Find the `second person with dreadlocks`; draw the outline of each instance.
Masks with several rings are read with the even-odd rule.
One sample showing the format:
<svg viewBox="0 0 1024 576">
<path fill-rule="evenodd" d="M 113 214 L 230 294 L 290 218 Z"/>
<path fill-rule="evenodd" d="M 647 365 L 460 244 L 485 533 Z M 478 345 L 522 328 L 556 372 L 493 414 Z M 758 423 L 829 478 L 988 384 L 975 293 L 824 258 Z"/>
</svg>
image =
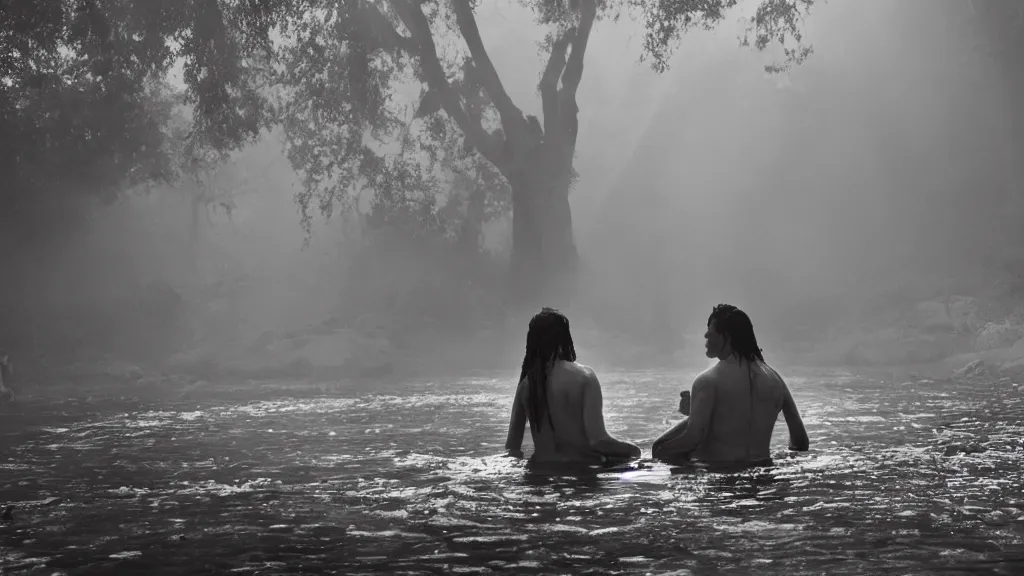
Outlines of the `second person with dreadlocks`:
<svg viewBox="0 0 1024 576">
<path fill-rule="evenodd" d="M 695 379 L 692 388 L 692 406 L 687 407 L 685 391 L 679 411 L 690 416 L 659 437 L 652 447 L 652 456 L 671 464 L 681 464 L 691 460 L 710 465 L 771 465 L 770 444 L 774 426 L 781 411 L 788 426 L 791 450 L 808 451 L 809 441 L 801 417 L 789 389 L 779 373 L 766 363 L 757 342 L 749 315 L 729 303 L 716 305 L 708 319 L 705 337 L 705 353 L 708 358 L 717 358 L 718 362 Z"/>
<path fill-rule="evenodd" d="M 609 465 L 641 457 L 641 450 L 633 444 L 613 438 L 605 428 L 601 385 L 593 369 L 576 363 L 576 355 L 567 318 L 556 310 L 546 307 L 529 322 L 526 347 L 520 379 L 515 396 L 505 449 L 513 456 L 522 457 L 522 441 L 528 420 L 535 449 L 529 461 L 532 466 L 567 464 L 590 465 Z"/>
</svg>

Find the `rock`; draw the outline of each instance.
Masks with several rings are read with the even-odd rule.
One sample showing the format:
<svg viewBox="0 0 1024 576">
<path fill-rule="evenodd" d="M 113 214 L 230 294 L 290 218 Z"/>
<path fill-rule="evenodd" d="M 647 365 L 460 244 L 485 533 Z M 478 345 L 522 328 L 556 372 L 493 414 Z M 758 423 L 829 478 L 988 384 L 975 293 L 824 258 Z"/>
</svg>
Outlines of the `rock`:
<svg viewBox="0 0 1024 576">
<path fill-rule="evenodd" d="M 307 343 L 296 350 L 298 356 L 307 360 L 312 365 L 318 367 L 338 367 L 345 366 L 366 369 L 378 368 L 389 363 L 392 351 L 388 341 L 380 337 L 365 337 L 350 329 L 343 329 L 327 334 L 310 338 Z"/>
<path fill-rule="evenodd" d="M 945 447 L 944 452 L 944 456 L 949 457 L 961 454 L 968 455 L 987 452 L 987 448 L 983 446 L 972 444 L 965 445 L 959 444 L 953 444 Z"/>
<path fill-rule="evenodd" d="M 960 339 L 954 334 L 926 334 L 902 331 L 895 328 L 887 328 L 856 338 L 849 346 L 842 360 L 847 366 L 885 366 L 925 364 L 943 359 L 951 355 L 957 348 Z"/>
<path fill-rule="evenodd" d="M 254 350 L 262 350 L 279 338 L 273 330 L 265 330 L 251 343 L 250 348 Z"/>
<path fill-rule="evenodd" d="M 976 359 L 954 372 L 954 377 L 965 378 L 970 378 L 984 376 L 988 371 L 988 365 L 981 359 Z"/>
<path fill-rule="evenodd" d="M 316 372 L 316 367 L 309 359 L 302 357 L 294 359 L 286 365 L 286 369 L 287 373 L 299 378 L 312 376 Z"/>
<path fill-rule="evenodd" d="M 1005 351 L 1005 357 L 1001 365 L 1001 369 L 1008 372 L 1019 372 L 1024 371 L 1024 339 L 1020 339 L 1015 344 Z"/>
<path fill-rule="evenodd" d="M 369 377 L 385 375 L 391 371 L 395 351 L 389 340 L 381 335 L 364 335 L 352 329 L 331 329 L 325 322 L 304 330 L 295 330 L 271 340 L 263 333 L 259 346 L 248 346 L 238 354 L 224 360 L 223 367 L 229 373 L 247 374 L 251 377 L 293 377 L 297 378 L 318 377 L 330 378 L 354 376 Z"/>
<path fill-rule="evenodd" d="M 340 329 L 344 327 L 344 322 L 341 318 L 335 317 L 331 317 L 324 321 L 321 325 L 333 329 Z"/>
<path fill-rule="evenodd" d="M 1008 320 L 1001 323 L 988 322 L 976 338 L 976 350 L 991 350 L 1011 347 L 1017 342 L 1024 338 L 1024 326 L 1011 324 Z"/>
<path fill-rule="evenodd" d="M 198 349 L 180 351 L 172 356 L 166 361 L 167 366 L 174 368 L 188 368 L 212 364 L 215 364 L 214 354 L 208 350 Z"/>
<path fill-rule="evenodd" d="M 916 305 L 909 319 L 910 326 L 925 333 L 960 332 L 975 332 L 982 326 L 978 316 L 978 303 L 974 298 L 963 296 L 951 296 L 948 298 L 938 299 L 920 302 Z"/>
<path fill-rule="evenodd" d="M 391 333 L 393 329 L 390 321 L 386 318 L 370 314 L 365 314 L 355 319 L 352 324 L 351 329 L 361 334 L 370 335 L 382 335 Z"/>
</svg>

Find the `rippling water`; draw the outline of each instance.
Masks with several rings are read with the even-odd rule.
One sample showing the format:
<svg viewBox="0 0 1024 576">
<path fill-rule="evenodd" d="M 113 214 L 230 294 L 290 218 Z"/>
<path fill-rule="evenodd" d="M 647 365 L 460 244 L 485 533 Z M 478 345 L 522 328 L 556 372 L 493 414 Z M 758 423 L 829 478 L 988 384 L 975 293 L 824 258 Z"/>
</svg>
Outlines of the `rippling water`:
<svg viewBox="0 0 1024 576">
<path fill-rule="evenodd" d="M 503 443 L 512 386 L 508 380 L 482 379 L 397 385 L 358 392 L 319 392 L 266 382 L 248 389 L 248 402 L 229 401 L 231 394 L 171 394 L 146 400 L 126 396 L 59 399 L 38 394 L 0 416 L 0 502 L 14 506 L 12 520 L 0 525 L 0 573 L 131 574 L 447 574 L 452 573 L 569 574 L 1024 574 L 1024 390 L 1009 380 L 985 384 L 942 382 L 892 383 L 821 374 L 789 379 L 812 439 L 812 452 L 793 457 L 785 453 L 785 422 L 775 428 L 776 468 L 738 474 L 676 473 L 646 459 L 632 471 L 562 479 L 527 477 L 520 462 L 496 456 Z M 649 448 L 652 441 L 674 418 L 677 393 L 692 375 L 661 373 L 602 374 L 609 431 Z"/>
</svg>

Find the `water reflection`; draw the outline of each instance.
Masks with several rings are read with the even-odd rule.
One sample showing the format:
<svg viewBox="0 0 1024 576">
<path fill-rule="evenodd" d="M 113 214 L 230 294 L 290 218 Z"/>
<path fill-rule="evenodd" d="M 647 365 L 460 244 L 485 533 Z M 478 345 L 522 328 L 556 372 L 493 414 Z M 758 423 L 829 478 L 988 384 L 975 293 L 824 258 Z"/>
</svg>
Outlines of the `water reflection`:
<svg viewBox="0 0 1024 576">
<path fill-rule="evenodd" d="M 227 401 L 149 402 L 125 398 L 81 404 L 57 398 L 37 398 L 21 413 L 0 419 L 4 453 L 0 466 L 0 497 L 14 506 L 14 522 L 0 526 L 0 571 L 17 575 L 45 566 L 49 573 L 348 573 L 669 573 L 846 574 L 1021 573 L 1024 554 L 1024 473 L 1021 468 L 1024 397 L 1009 381 L 974 386 L 943 381 L 895 385 L 834 375 L 790 380 L 815 447 L 809 454 L 787 453 L 784 425 L 780 424 L 773 443 L 775 466 L 732 473 L 698 469 L 674 470 L 646 459 L 625 470 L 576 476 L 529 473 L 522 462 L 499 456 L 510 399 L 507 382 L 482 379 L 375 390 L 373 394 L 296 394 L 284 386 L 264 400 L 241 403 Z M 674 416 L 674 398 L 687 375 L 646 373 L 605 376 L 608 430 L 629 439 L 653 439 Z"/>
</svg>

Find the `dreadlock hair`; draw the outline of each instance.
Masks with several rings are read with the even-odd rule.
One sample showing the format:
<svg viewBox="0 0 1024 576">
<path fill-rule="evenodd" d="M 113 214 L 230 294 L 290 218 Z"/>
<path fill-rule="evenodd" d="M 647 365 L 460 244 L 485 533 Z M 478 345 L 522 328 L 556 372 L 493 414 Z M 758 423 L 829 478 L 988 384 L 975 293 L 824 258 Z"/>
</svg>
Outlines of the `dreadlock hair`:
<svg viewBox="0 0 1024 576">
<path fill-rule="evenodd" d="M 718 304 L 713 309 L 708 319 L 707 325 L 711 329 L 713 322 L 715 331 L 727 337 L 734 354 L 752 363 L 756 360 L 765 363 L 762 352 L 758 345 L 749 316 L 735 306 L 728 304 Z"/>
<path fill-rule="evenodd" d="M 539 432 L 541 419 L 546 415 L 550 425 L 554 429 L 554 424 L 547 406 L 547 386 L 548 372 L 552 363 L 557 360 L 573 362 L 577 359 L 570 331 L 568 319 L 556 309 L 545 307 L 529 321 L 525 355 L 523 360 L 520 381 L 528 377 L 528 417 L 532 433 Z"/>
</svg>

